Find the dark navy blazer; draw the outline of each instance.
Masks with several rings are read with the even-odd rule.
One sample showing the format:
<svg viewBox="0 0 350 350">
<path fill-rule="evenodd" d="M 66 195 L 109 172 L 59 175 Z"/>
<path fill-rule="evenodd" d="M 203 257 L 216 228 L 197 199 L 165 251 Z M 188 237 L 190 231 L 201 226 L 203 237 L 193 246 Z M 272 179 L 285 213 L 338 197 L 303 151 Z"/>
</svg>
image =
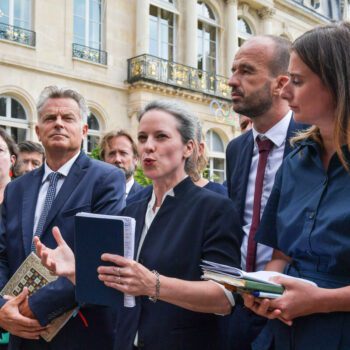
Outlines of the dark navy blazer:
<svg viewBox="0 0 350 350">
<path fill-rule="evenodd" d="M 134 183 L 131 188 L 128 194 L 128 196 L 131 196 L 142 190 L 144 187 L 142 186 L 134 180 Z"/>
<path fill-rule="evenodd" d="M 45 245 L 52 248 L 57 247 L 51 232 L 53 226 L 59 226 L 64 239 L 74 251 L 74 215 L 80 211 L 110 214 L 116 214 L 124 205 L 125 179 L 123 172 L 112 165 L 98 161 L 91 160 L 82 151 L 70 171 L 55 199 L 48 216 L 41 239 Z M 35 170 L 9 183 L 6 189 L 2 211 L 2 221 L 0 231 L 0 287 L 1 289 L 30 252 L 33 233 L 34 217 L 37 199 L 44 172 L 44 166 Z M 72 318 L 51 342 L 26 340 L 11 336 L 10 345 L 12 349 L 51 349 L 55 350 L 86 349 L 108 349 L 112 348 L 114 315 L 110 310 L 100 307 L 90 307 L 81 309 L 89 324 L 88 328 L 84 327 L 79 317 Z M 30 307 L 41 324 L 45 325 L 58 315 L 75 306 L 75 294 L 73 285 L 65 278 L 60 278 L 44 287 L 28 299 Z M 4 304 L 4 300 L 0 297 L 0 306 Z"/>
<path fill-rule="evenodd" d="M 193 184 L 192 180 L 188 177 L 174 188 L 175 197 L 167 196 L 152 223 L 149 229 L 140 252 L 139 262 L 151 270 L 156 269 L 160 274 L 170 277 L 193 281 L 199 281 L 202 273 L 199 265 L 202 258 L 234 266 L 240 266 L 240 250 L 237 230 L 238 226 L 238 219 L 231 201 L 223 196 L 199 187 Z M 162 301 L 152 302 L 146 297 L 136 297 L 136 308 L 122 308 L 118 314 L 118 320 L 116 330 L 116 350 L 132 350 L 137 330 L 139 338 L 139 345 L 146 350 L 155 350 L 222 349 L 220 336 L 219 323 L 220 316 L 190 311 Z M 122 214 L 136 218 L 136 247 L 138 246 L 144 223 L 146 211 L 150 196 L 132 203 L 123 210 Z"/>
<path fill-rule="evenodd" d="M 251 130 L 230 141 L 226 150 L 226 161 L 227 185 L 229 197 L 231 198 L 238 213 L 241 227 L 244 225 L 244 213 L 246 198 L 246 194 L 254 146 L 253 133 Z M 258 316 L 240 306 L 237 306 L 230 317 L 230 334 L 228 337 L 230 344 L 231 350 L 244 350 L 249 349 L 252 342 L 261 331 L 263 327 L 266 323 L 266 319 Z M 296 131 L 305 129 L 307 126 L 303 124 L 297 123 L 291 118 L 287 133 L 287 140 L 294 136 Z M 284 157 L 290 153 L 292 148 L 288 140 L 285 145 Z M 240 245 L 242 241 L 244 233 L 241 229 L 241 235 Z"/>
</svg>

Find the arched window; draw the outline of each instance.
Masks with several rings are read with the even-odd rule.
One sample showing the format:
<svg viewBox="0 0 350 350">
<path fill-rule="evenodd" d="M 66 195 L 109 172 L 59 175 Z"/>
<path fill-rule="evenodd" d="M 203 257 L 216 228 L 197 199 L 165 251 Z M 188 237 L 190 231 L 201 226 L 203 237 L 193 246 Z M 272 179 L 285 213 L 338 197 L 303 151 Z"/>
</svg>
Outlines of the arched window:
<svg viewBox="0 0 350 350">
<path fill-rule="evenodd" d="M 202 1 L 198 0 L 197 3 L 198 27 L 197 29 L 198 49 L 198 53 L 197 62 L 198 69 L 206 71 L 214 74 L 216 73 L 217 51 L 217 21 L 214 13 L 209 6 Z"/>
<path fill-rule="evenodd" d="M 29 128 L 28 119 L 27 114 L 25 109 L 19 101 L 14 98 L 10 96 L 0 95 L 0 127 L 4 128 L 12 137 L 17 143 L 23 141 L 27 140 L 27 132 Z"/>
<path fill-rule="evenodd" d="M 237 22 L 238 38 L 238 47 L 241 47 L 243 43 L 253 35 L 255 35 L 254 34 L 251 28 L 247 22 L 247 21 L 240 17 L 239 17 Z"/>
<path fill-rule="evenodd" d="M 209 130 L 206 135 L 206 141 L 209 152 L 209 162 L 208 164 L 209 178 L 214 181 L 222 184 L 225 179 L 225 149 L 224 144 L 218 133 L 212 130 Z"/>
<path fill-rule="evenodd" d="M 150 30 L 149 43 L 149 53 L 154 56 L 162 58 L 169 61 L 175 61 L 175 15 L 173 12 L 151 5 L 149 15 L 149 26 Z M 174 5 L 174 1 L 165 1 L 172 5 Z"/>
<path fill-rule="evenodd" d="M 88 129 L 89 127 L 87 138 L 84 143 L 84 148 L 87 153 L 91 153 L 99 144 L 101 136 L 102 130 L 101 124 L 96 114 L 92 113 L 91 112 L 87 119 Z"/>
</svg>

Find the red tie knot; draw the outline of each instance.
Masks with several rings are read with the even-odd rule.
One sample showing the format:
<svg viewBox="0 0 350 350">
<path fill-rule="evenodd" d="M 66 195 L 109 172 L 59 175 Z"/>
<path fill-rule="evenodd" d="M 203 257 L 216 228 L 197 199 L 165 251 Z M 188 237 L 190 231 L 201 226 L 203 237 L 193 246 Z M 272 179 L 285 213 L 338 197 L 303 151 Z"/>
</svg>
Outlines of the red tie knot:
<svg viewBox="0 0 350 350">
<path fill-rule="evenodd" d="M 259 152 L 260 153 L 265 151 L 270 152 L 274 145 L 274 144 L 270 139 L 266 138 L 262 140 L 262 139 L 259 138 L 261 137 L 257 137 L 256 140 L 258 146 Z"/>
</svg>

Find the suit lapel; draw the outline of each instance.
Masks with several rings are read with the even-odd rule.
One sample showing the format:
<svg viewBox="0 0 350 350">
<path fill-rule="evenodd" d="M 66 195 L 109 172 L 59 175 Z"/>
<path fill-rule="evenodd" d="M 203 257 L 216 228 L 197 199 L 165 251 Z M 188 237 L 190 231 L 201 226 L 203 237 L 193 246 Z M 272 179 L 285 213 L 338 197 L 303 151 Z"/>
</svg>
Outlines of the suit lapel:
<svg viewBox="0 0 350 350">
<path fill-rule="evenodd" d="M 89 165 L 89 158 L 82 152 L 71 168 L 66 179 L 65 179 L 63 184 L 53 203 L 48 215 L 46 222 L 44 226 L 42 237 L 46 233 L 48 228 L 58 213 L 60 212 L 70 196 L 76 189 L 81 180 L 86 173 L 87 169 Z"/>
<path fill-rule="evenodd" d="M 239 165 L 240 163 L 239 174 L 242 174 L 237 177 L 241 179 L 241 182 L 238 187 L 237 194 L 237 199 L 239 204 L 240 218 L 243 220 L 244 213 L 247 188 L 250 170 L 252 158 L 254 143 L 252 131 L 249 131 L 246 138 L 241 150 L 239 158 Z"/>
<path fill-rule="evenodd" d="M 26 185 L 23 192 L 22 213 L 22 229 L 24 250 L 26 256 L 30 254 L 33 236 L 34 228 L 34 219 L 36 207 L 37 200 L 39 192 L 44 171 L 44 165 L 41 168 L 32 172 L 29 176 L 27 187 Z"/>
<path fill-rule="evenodd" d="M 138 250 L 139 245 L 142 232 L 144 226 L 146 213 L 149 200 L 149 197 L 146 198 L 140 206 L 137 206 L 137 211 L 135 216 L 134 216 L 136 220 L 135 237 L 135 250 L 134 257 L 136 260 L 136 257 Z"/>
</svg>

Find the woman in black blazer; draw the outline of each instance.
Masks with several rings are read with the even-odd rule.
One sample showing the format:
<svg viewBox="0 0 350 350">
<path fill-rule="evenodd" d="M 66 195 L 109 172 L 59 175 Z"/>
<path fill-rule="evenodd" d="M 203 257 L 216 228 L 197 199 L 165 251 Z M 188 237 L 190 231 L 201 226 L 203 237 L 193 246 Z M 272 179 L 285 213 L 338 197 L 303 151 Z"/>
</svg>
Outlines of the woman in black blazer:
<svg viewBox="0 0 350 350">
<path fill-rule="evenodd" d="M 194 185 L 189 175 L 196 165 L 196 127 L 197 119 L 184 108 L 172 102 L 162 101 L 154 101 L 147 105 L 139 116 L 138 145 L 140 158 L 145 175 L 153 180 L 153 191 L 149 196 L 127 206 L 120 214 L 136 218 L 136 260 L 129 260 L 121 256 L 104 254 L 101 260 L 111 262 L 114 266 L 100 266 L 99 271 L 99 278 L 108 286 L 122 292 L 136 296 L 136 307 L 132 308 L 121 307 L 118 314 L 115 349 L 127 350 L 137 348 L 157 350 L 186 349 L 222 349 L 218 314 L 228 314 L 234 304 L 232 296 L 219 285 L 210 281 L 202 281 L 200 265 L 202 259 L 209 260 L 238 267 L 240 263 L 239 230 L 238 219 L 231 201 L 220 195 Z M 57 260 L 57 250 L 53 251 L 38 243 L 38 251 L 46 265 L 57 273 L 65 275 L 74 281 L 74 259 L 65 259 L 64 263 Z M 58 229 L 54 235 L 58 238 L 59 248 L 63 248 Z M 67 262 L 71 261 L 67 268 Z"/>
</svg>

